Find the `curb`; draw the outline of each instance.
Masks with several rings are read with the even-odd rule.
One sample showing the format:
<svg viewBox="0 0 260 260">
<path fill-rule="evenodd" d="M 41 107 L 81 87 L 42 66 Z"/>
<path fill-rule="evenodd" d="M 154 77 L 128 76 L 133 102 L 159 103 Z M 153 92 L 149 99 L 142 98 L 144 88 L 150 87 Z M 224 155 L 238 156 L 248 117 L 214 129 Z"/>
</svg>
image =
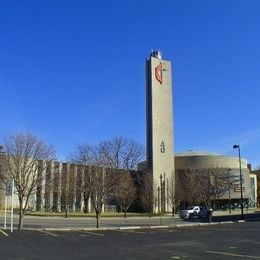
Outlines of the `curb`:
<svg viewBox="0 0 260 260">
<path fill-rule="evenodd" d="M 103 227 L 97 228 L 93 227 L 85 228 L 79 227 L 59 228 L 51 228 L 53 227 L 47 228 L 23 228 L 23 230 L 27 230 L 31 231 L 35 230 L 36 231 L 62 231 L 66 232 L 71 231 L 99 231 L 120 230 L 126 230 L 147 229 L 162 229 L 173 228 L 194 227 L 199 226 L 218 225 L 227 224 L 240 223 L 244 223 L 247 221 L 243 220 L 240 220 L 236 221 L 225 221 L 221 222 L 201 223 L 195 223 L 181 224 L 169 225 L 141 226 L 131 226 L 111 227 Z"/>
<path fill-rule="evenodd" d="M 130 226 L 126 227 L 120 227 L 117 229 L 121 230 L 125 230 L 136 229 L 141 229 L 141 226 Z"/>
<path fill-rule="evenodd" d="M 41 228 L 37 230 L 50 231 L 70 231 L 74 230 L 77 231 L 75 230 L 79 231 L 84 229 L 82 228 L 78 229 L 74 228 L 75 229 L 69 228 Z"/>
</svg>

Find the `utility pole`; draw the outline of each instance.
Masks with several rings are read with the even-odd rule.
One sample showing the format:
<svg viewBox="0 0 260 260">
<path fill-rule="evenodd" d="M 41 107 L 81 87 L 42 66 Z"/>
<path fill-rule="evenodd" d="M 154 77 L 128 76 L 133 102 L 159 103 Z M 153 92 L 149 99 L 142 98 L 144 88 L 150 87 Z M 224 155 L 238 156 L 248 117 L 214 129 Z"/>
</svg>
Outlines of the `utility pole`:
<svg viewBox="0 0 260 260">
<path fill-rule="evenodd" d="M 235 149 L 238 149 L 239 161 L 240 178 L 240 187 L 241 203 L 241 219 L 244 220 L 244 214 L 243 199 L 243 195 L 242 180 L 242 172 L 241 161 L 240 146 L 237 144 L 233 145 L 234 150 Z"/>
</svg>

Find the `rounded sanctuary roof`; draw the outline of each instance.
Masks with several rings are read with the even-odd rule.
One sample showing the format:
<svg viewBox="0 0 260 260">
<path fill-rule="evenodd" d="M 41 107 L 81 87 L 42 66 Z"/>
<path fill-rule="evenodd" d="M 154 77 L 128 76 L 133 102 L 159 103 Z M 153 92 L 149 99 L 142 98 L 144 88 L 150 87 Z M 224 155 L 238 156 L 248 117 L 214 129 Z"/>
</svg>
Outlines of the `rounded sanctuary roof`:
<svg viewBox="0 0 260 260">
<path fill-rule="evenodd" d="M 175 156 L 180 156 L 178 157 L 185 156 L 222 156 L 219 154 L 210 152 L 202 151 L 191 150 L 187 150 L 187 151 L 179 153 L 176 153 Z"/>
<path fill-rule="evenodd" d="M 237 157 L 227 156 L 219 154 L 208 152 L 189 150 L 188 151 L 180 153 L 175 154 L 175 165 L 176 169 L 185 169 L 190 167 L 199 168 L 238 168 L 239 164 L 239 158 Z M 247 160 L 242 158 L 241 159 L 242 168 L 246 168 L 247 170 Z"/>
</svg>

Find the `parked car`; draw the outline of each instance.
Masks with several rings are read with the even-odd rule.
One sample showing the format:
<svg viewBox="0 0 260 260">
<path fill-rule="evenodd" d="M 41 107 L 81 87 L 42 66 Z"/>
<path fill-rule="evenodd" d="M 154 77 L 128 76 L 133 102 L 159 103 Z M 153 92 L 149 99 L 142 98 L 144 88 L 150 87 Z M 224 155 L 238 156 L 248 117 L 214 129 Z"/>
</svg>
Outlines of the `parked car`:
<svg viewBox="0 0 260 260">
<path fill-rule="evenodd" d="M 191 206 L 186 209 L 180 211 L 179 214 L 180 218 L 184 219 L 195 218 L 206 218 L 207 216 L 207 211 L 208 211 L 206 207 L 200 206 Z"/>
</svg>

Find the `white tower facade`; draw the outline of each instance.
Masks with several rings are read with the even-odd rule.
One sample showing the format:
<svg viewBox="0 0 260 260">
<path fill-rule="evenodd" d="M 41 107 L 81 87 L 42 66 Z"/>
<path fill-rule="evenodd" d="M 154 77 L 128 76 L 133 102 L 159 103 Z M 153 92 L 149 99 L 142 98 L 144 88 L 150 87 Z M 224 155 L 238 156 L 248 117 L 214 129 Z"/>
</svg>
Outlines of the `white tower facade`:
<svg viewBox="0 0 260 260">
<path fill-rule="evenodd" d="M 153 183 L 157 188 L 158 203 L 155 203 L 154 212 L 162 212 L 169 211 L 169 186 L 174 179 L 174 146 L 173 123 L 173 113 L 172 90 L 171 62 L 162 59 L 161 52 L 157 51 L 151 53 L 149 58 L 146 61 L 146 117 L 147 153 L 147 163 L 148 173 L 153 176 Z"/>
</svg>

